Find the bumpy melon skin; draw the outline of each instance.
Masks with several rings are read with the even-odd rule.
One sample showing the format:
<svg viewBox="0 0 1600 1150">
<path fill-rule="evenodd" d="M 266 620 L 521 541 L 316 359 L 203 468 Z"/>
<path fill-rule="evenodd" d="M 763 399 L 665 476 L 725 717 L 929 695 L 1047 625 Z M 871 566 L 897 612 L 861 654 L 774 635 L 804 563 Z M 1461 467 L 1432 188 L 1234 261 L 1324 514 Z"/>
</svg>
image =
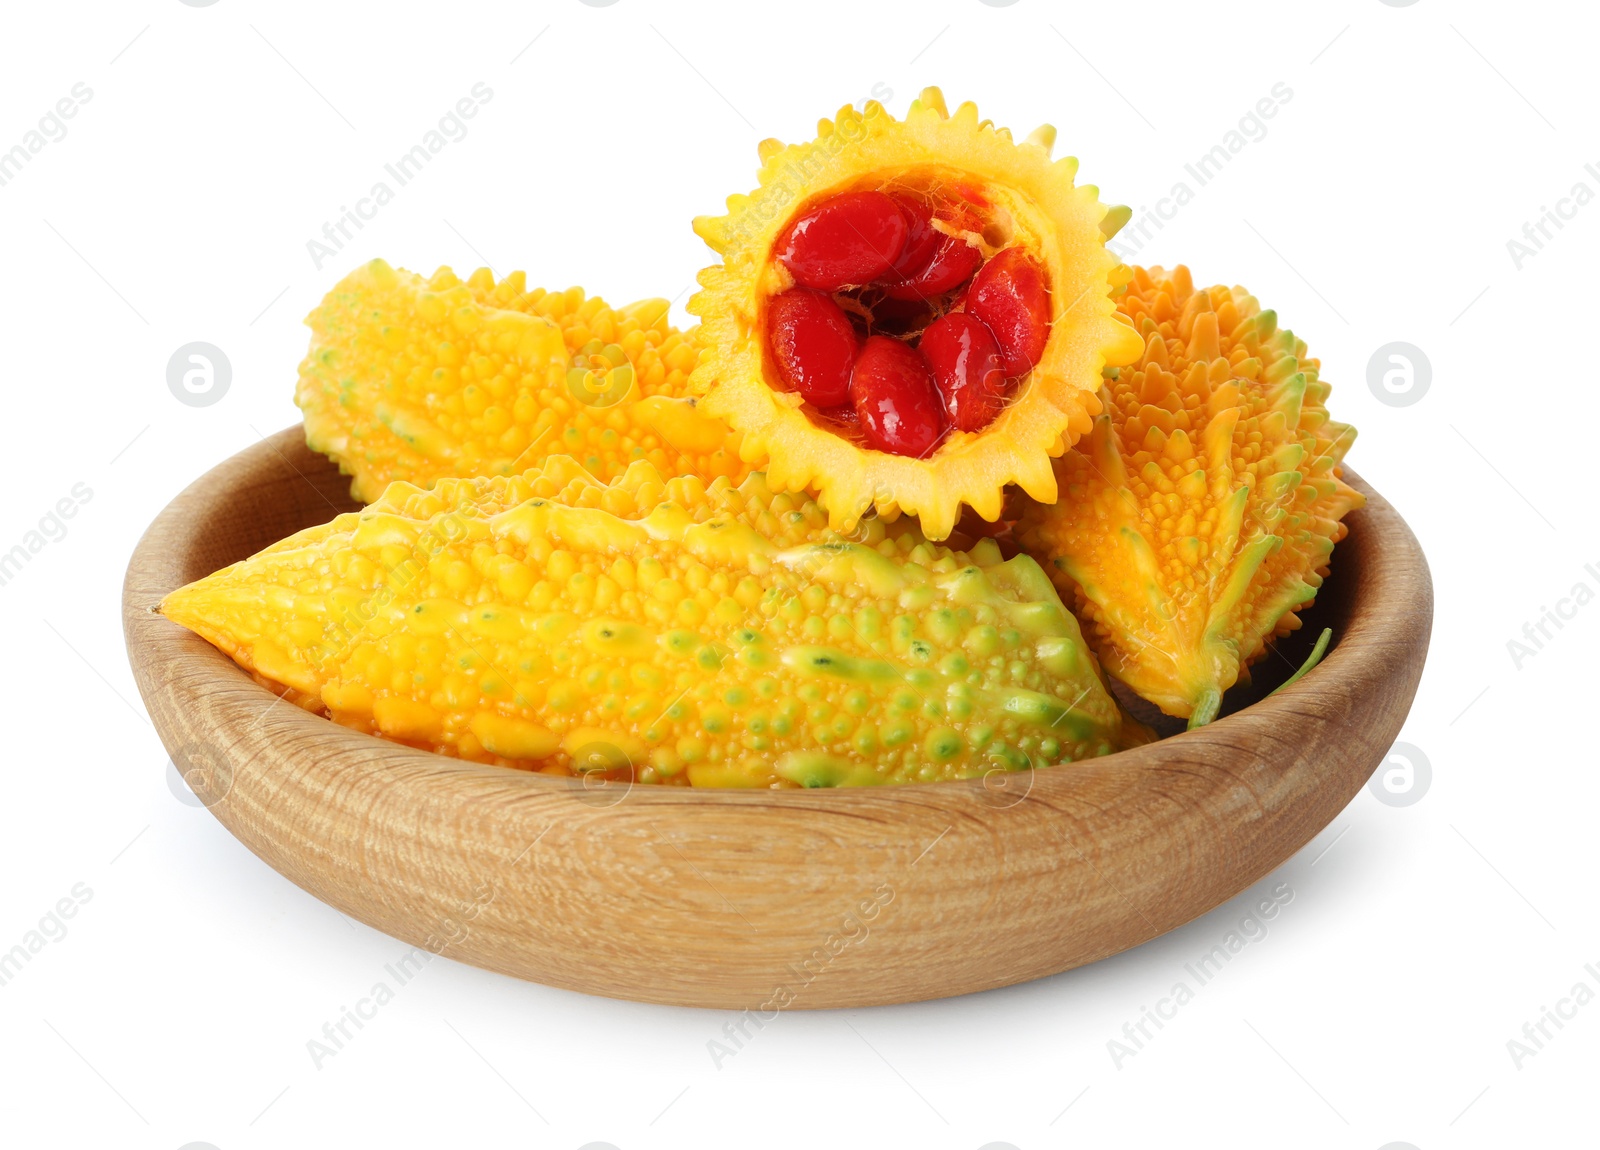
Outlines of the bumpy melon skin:
<svg viewBox="0 0 1600 1150">
<path fill-rule="evenodd" d="M 770 139 L 761 145 L 760 185 L 753 193 L 729 197 L 727 216 L 697 218 L 694 228 L 722 260 L 703 271 L 688 309 L 701 318 L 702 357 L 691 382 L 707 395 L 707 409 L 743 433 L 744 459 L 762 462 L 775 489 L 818 491 L 836 529 L 847 530 L 867 511 L 916 514 L 929 539 L 946 538 L 967 503 L 991 523 L 1000 516 L 1003 488 L 1016 482 L 1037 499 L 1053 501 L 1056 489 L 1050 461 L 1088 431 L 1099 406 L 1095 393 L 1103 367 L 1132 362 L 1139 342 L 1116 315 L 1110 289 L 1119 264 L 1103 244 L 1127 216 L 1101 203 L 1093 186 L 1074 186 L 1077 160 L 1049 158 L 1055 130 L 1045 126 L 1021 143 L 980 116 L 971 102 L 948 114 L 938 89 L 929 88 L 899 121 L 874 101 L 821 121 L 815 141 L 789 147 Z M 869 450 L 819 427 L 802 411 L 798 395 L 773 387 L 766 336 L 765 302 L 793 282 L 772 251 L 787 222 L 822 197 L 858 187 L 885 186 L 900 175 L 932 172 L 980 188 L 1015 220 L 1013 237 L 1046 266 L 1052 287 L 1052 329 L 1043 357 L 999 419 L 978 433 L 955 432 L 926 460 Z"/>
<path fill-rule="evenodd" d="M 1005 561 L 991 541 L 963 553 L 927 542 L 910 521 L 868 520 L 850 539 L 832 533 L 815 501 L 771 491 L 758 473 L 738 485 L 662 475 L 641 461 L 613 485 L 601 485 L 571 460 L 555 456 L 543 468 L 511 477 L 442 480 L 429 490 L 398 482 L 364 511 L 339 516 L 168 595 L 160 608 L 298 704 L 352 728 L 465 759 L 557 774 L 587 771 L 669 785 L 769 787 L 861 785 L 971 778 L 1097 756 L 1145 741 L 1148 733 L 1121 713 L 1048 577 L 1025 555 Z"/>
<path fill-rule="evenodd" d="M 343 279 L 306 319 L 314 337 L 301 369 L 295 397 L 303 412 L 309 446 L 332 457 L 352 479 L 354 497 L 370 503 L 394 480 L 426 485 L 442 478 L 515 474 L 559 453 L 574 457 L 603 481 L 619 477 L 633 461 L 646 460 L 666 474 L 729 475 L 736 483 L 751 471 L 738 456 L 738 437 L 725 423 L 707 416 L 688 393 L 688 377 L 698 355 L 693 339 L 667 324 L 668 302 L 657 298 L 616 309 L 576 288 L 561 293 L 527 288 L 521 271 L 496 281 L 487 268 L 462 281 L 445 267 L 427 279 L 376 259 Z"/>
<path fill-rule="evenodd" d="M 1326 575 L 1334 546 L 1348 531 L 1342 519 L 1365 498 L 1340 478 L 1339 465 L 1355 437 L 1354 427 L 1330 420 L 1318 361 L 1241 287 L 1195 290 L 1187 267 L 1136 269 L 1118 306 L 1145 339 L 1144 355 L 1105 383 L 1106 410 L 1088 437 L 1055 464 L 1061 498 L 1053 504 L 1029 503 L 1023 510 L 1014 537 L 1049 573 L 1079 616 L 1085 635 L 1107 671 L 1167 713 L 1204 723 L 1214 716 L 1221 697 L 1276 638 L 1294 631 Z"/>
</svg>

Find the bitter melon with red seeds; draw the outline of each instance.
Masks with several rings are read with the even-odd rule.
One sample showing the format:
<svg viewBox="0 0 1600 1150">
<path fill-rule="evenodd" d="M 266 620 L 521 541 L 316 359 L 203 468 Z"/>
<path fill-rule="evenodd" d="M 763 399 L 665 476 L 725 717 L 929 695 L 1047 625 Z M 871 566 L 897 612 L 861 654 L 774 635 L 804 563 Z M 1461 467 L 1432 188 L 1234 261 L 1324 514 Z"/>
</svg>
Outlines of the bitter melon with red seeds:
<svg viewBox="0 0 1600 1150">
<path fill-rule="evenodd" d="M 709 411 L 743 433 L 743 458 L 761 463 L 776 490 L 816 490 L 836 529 L 847 530 L 868 511 L 916 514 L 930 540 L 948 537 L 966 504 L 990 522 L 998 518 L 1006 484 L 1018 483 L 1038 500 L 1052 501 L 1057 491 L 1050 461 L 1090 429 L 1103 367 L 1132 362 L 1140 341 L 1116 313 L 1111 294 L 1120 266 L 1104 245 L 1127 215 L 1100 202 L 1095 187 L 1075 185 L 1076 159 L 1050 159 L 1055 130 L 1045 126 L 1021 143 L 964 104 L 950 115 L 938 90 L 929 88 L 898 121 L 874 101 L 820 122 L 817 140 L 790 147 L 770 139 L 760 146 L 759 188 L 730 198 L 726 216 L 696 219 L 696 230 L 722 261 L 703 271 L 689 310 L 701 317 L 702 357 L 693 377 Z"/>
</svg>

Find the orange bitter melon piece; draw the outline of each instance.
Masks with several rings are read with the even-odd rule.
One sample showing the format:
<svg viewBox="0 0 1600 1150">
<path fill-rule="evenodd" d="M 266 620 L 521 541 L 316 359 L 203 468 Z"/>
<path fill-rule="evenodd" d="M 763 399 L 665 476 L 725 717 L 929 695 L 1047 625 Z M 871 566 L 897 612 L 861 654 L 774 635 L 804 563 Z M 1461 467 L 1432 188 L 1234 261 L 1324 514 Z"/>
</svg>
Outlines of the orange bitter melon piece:
<svg viewBox="0 0 1600 1150">
<path fill-rule="evenodd" d="M 688 379 L 698 354 L 693 340 L 667 324 L 668 301 L 655 299 L 616 309 L 576 288 L 561 293 L 527 288 L 521 271 L 496 282 L 487 268 L 462 281 L 445 267 L 427 279 L 375 259 L 343 279 L 306 319 L 314 335 L 295 390 L 310 446 L 332 457 L 353 479 L 353 495 L 367 503 L 396 479 L 426 485 L 439 478 L 513 474 L 557 454 L 571 455 L 604 481 L 620 476 L 635 460 L 648 460 L 665 474 L 729 475 L 737 481 L 750 471 L 738 456 L 738 438 L 722 421 L 708 417 L 688 393 Z"/>
<path fill-rule="evenodd" d="M 649 782 L 713 786 L 829 786 L 973 777 L 1104 754 L 1147 736 L 1119 713 L 1073 620 L 1039 566 L 1026 556 L 1004 561 L 991 540 L 964 554 L 926 541 L 909 521 L 869 520 L 847 539 L 831 532 L 816 502 L 772 491 L 758 472 L 736 487 L 726 479 L 664 478 L 648 462 L 635 463 L 616 484 L 602 485 L 567 458 L 512 478 L 443 479 L 428 490 L 397 482 L 369 507 L 307 530 L 165 597 L 161 610 L 303 705 L 348 726 L 460 758 L 562 774 L 593 770 Z"/>
<path fill-rule="evenodd" d="M 1118 262 L 1104 243 L 1127 218 L 1125 209 L 1107 208 L 1093 186 L 1075 184 L 1077 160 L 1050 158 L 1055 131 L 1047 125 L 1020 142 L 965 103 L 950 114 L 938 89 L 928 88 L 900 121 L 874 100 L 821 121 L 817 139 L 800 145 L 764 141 L 757 189 L 728 199 L 726 216 L 697 218 L 694 228 L 721 260 L 700 273 L 701 291 L 690 300 L 704 350 L 693 377 L 709 411 L 743 433 L 744 458 L 763 461 L 770 485 L 779 490 L 815 489 L 837 529 L 847 530 L 867 511 L 916 514 L 930 540 L 948 537 L 966 504 L 991 523 L 1000 516 L 1004 487 L 1016 482 L 1041 501 L 1054 500 L 1057 486 L 1050 462 L 1091 427 L 1103 367 L 1135 359 L 1140 342 L 1116 314 L 1112 293 Z M 1007 351 L 1004 405 L 985 424 L 962 428 L 949 402 L 911 405 L 942 429 L 914 440 L 931 446 L 897 452 L 862 431 L 871 414 L 857 390 L 863 376 L 892 383 L 922 370 L 904 348 L 917 348 L 935 365 L 923 336 L 952 312 L 977 313 L 980 279 L 1008 257 L 1027 266 L 1046 294 L 1033 318 L 1041 339 L 1015 370 Z M 798 269 L 794 237 L 831 209 L 884 203 L 884 196 L 921 215 L 924 226 L 960 242 L 955 252 L 982 269 L 919 294 L 900 290 L 901 269 L 814 279 Z M 788 336 L 799 330 L 798 356 L 815 347 L 835 387 L 793 386 Z M 846 322 L 866 341 L 850 373 L 850 406 L 839 406 L 839 361 L 848 359 Z M 869 221 L 889 229 L 870 244 L 892 244 L 909 260 L 916 234 L 880 213 Z M 796 318 L 776 300 L 797 298 L 813 316 Z M 865 233 L 845 218 L 834 239 Z M 1003 330 L 993 332 L 1006 352 Z"/>
<path fill-rule="evenodd" d="M 1073 607 L 1105 669 L 1162 710 L 1200 725 L 1215 716 L 1223 694 L 1273 640 L 1300 627 L 1298 612 L 1311 603 L 1326 574 L 1334 546 L 1348 531 L 1342 519 L 1365 499 L 1340 477 L 1340 463 L 1355 437 L 1355 428 L 1329 419 L 1319 361 L 1242 287 L 1195 289 L 1187 267 L 1137 269 L 1118 305 L 1146 342 L 1142 358 L 1105 382 L 1106 409 L 1089 436 L 1055 464 L 1061 495 L 1054 504 L 1028 504 L 1014 532 L 1051 575 Z"/>
</svg>

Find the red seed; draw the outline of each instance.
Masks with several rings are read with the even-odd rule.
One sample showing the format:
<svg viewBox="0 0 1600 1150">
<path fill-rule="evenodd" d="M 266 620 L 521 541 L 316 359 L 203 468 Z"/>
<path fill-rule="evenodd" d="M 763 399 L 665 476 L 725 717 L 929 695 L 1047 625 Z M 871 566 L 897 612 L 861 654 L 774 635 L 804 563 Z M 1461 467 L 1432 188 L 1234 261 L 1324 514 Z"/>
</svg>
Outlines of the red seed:
<svg viewBox="0 0 1600 1150">
<path fill-rule="evenodd" d="M 869 336 L 856 360 L 850 384 L 850 396 L 869 446 L 896 455 L 923 457 L 932 452 L 943 432 L 941 404 L 926 365 L 918 352 L 899 340 L 883 336 Z"/>
<path fill-rule="evenodd" d="M 824 408 L 848 403 L 851 374 L 857 350 L 857 336 L 846 313 L 828 295 L 798 287 L 772 298 L 768 306 L 768 332 L 773 355 L 780 375 L 791 389 L 798 391 L 807 401 Z"/>
<path fill-rule="evenodd" d="M 911 226 L 896 201 L 883 192 L 844 193 L 824 200 L 796 219 L 779 238 L 776 254 L 801 286 L 831 292 L 848 286 L 867 284 L 889 273 L 905 248 Z"/>
<path fill-rule="evenodd" d="M 1007 376 L 1021 376 L 1038 363 L 1048 338 L 1050 323 L 1049 292 L 1042 267 L 1020 248 L 1008 248 L 995 255 L 974 277 L 967 294 L 966 311 L 984 321 L 992 333 L 999 348 Z"/>
<path fill-rule="evenodd" d="M 892 284 L 886 288 L 886 295 L 896 299 L 930 299 L 958 287 L 970 277 L 982 261 L 981 251 L 955 236 L 943 236 L 937 251 L 921 272 L 901 283 Z"/>
<path fill-rule="evenodd" d="M 926 329 L 918 347 L 927 363 L 951 424 L 962 431 L 977 432 L 992 423 L 1005 405 L 1006 378 L 997 344 L 987 326 L 972 314 L 956 313 L 944 316 Z"/>
<path fill-rule="evenodd" d="M 936 216 L 943 223 L 959 231 L 981 231 L 982 223 L 969 204 L 959 201 L 943 201 L 936 210 L 920 202 L 899 196 L 898 201 L 912 226 L 905 251 L 886 281 L 889 286 L 888 294 L 897 299 L 927 300 L 950 290 L 965 281 L 981 262 L 981 253 L 936 228 L 933 222 Z"/>
<path fill-rule="evenodd" d="M 908 236 L 901 255 L 894 265 L 889 279 L 896 282 L 911 278 L 925 269 L 936 253 L 945 237 L 932 226 L 934 215 L 932 208 L 921 202 L 905 196 L 894 196 L 908 223 Z"/>
</svg>

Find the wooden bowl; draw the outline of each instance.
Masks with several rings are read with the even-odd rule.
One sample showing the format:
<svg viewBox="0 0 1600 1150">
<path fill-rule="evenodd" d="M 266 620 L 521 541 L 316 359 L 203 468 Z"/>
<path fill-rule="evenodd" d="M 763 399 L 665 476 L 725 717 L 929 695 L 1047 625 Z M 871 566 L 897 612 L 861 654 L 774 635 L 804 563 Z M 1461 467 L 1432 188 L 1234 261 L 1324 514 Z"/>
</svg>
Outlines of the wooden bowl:
<svg viewBox="0 0 1600 1150">
<path fill-rule="evenodd" d="M 1098 760 L 981 780 L 841 790 L 709 791 L 616 784 L 603 788 L 440 757 L 347 730 L 280 700 L 204 641 L 151 611 L 166 592 L 354 506 L 334 465 L 306 448 L 297 426 L 235 456 L 190 486 L 150 526 L 131 559 L 124 590 L 124 630 L 138 687 L 166 747 L 212 814 L 268 864 L 338 910 L 418 947 L 545 984 L 629 999 L 723 1008 L 830 1008 L 919 1000 L 1006 986 L 1105 958 L 1175 928 L 1244 890 L 1304 846 L 1357 793 L 1394 741 L 1420 678 L 1431 626 L 1432 588 L 1424 554 L 1399 514 L 1370 488 L 1335 556 L 1334 572 L 1297 639 L 1333 625 L 1337 644 L 1304 680 L 1199 730 Z M 1259 665 L 1255 697 L 1282 680 L 1303 653 L 1304 641 Z"/>
</svg>

